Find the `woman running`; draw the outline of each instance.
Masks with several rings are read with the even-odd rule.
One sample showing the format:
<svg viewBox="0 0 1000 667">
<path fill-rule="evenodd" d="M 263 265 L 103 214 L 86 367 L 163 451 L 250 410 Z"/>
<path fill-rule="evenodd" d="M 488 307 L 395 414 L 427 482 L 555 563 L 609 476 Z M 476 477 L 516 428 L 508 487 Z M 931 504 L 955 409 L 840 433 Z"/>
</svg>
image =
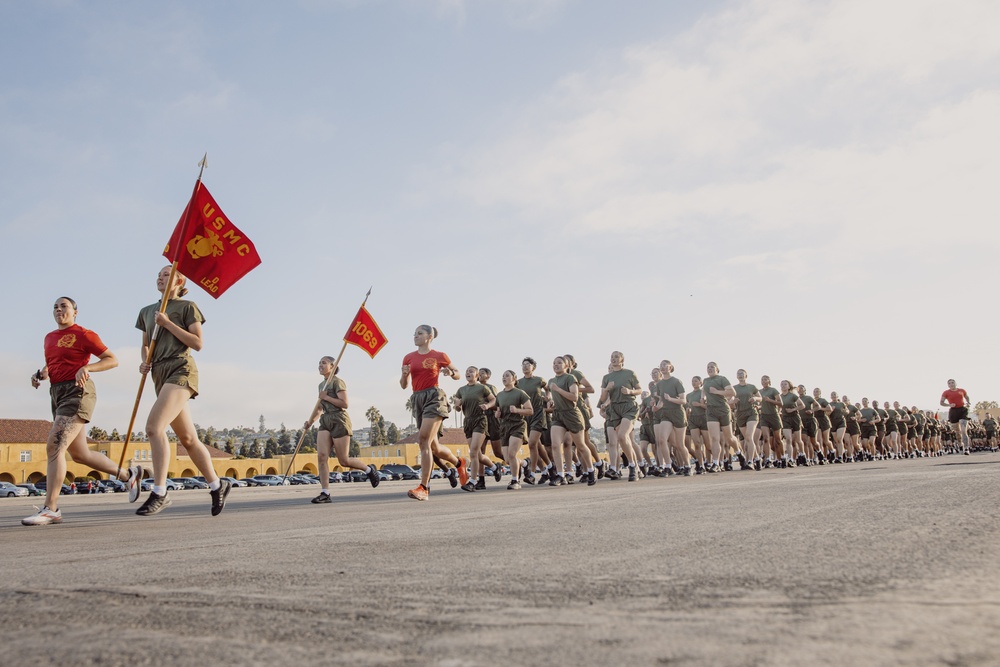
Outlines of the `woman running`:
<svg viewBox="0 0 1000 667">
<path fill-rule="evenodd" d="M 781 393 L 771 385 L 771 378 L 765 374 L 761 379 L 762 388 L 760 389 L 761 401 L 761 407 L 760 424 L 762 436 L 762 441 L 766 449 L 762 453 L 767 459 L 763 466 L 768 468 L 787 458 L 784 451 L 783 433 L 783 425 L 781 415 L 783 408 Z"/>
<path fill-rule="evenodd" d="M 565 462 L 565 473 L 572 475 L 572 466 L 570 461 L 564 461 L 564 451 L 563 443 L 567 437 L 571 439 L 581 460 L 581 464 L 587 474 L 588 486 L 596 484 L 596 473 L 588 450 L 584 443 L 583 436 L 584 423 L 583 416 L 577 405 L 579 397 L 579 387 L 575 376 L 567 372 L 566 360 L 561 356 L 557 356 L 553 361 L 553 371 L 556 376 L 549 381 L 548 386 L 553 408 L 551 432 L 555 462 L 555 477 L 548 482 L 553 486 L 565 485 L 564 468 Z"/>
<path fill-rule="evenodd" d="M 494 458 L 502 462 L 505 458 L 504 450 L 500 434 L 500 424 L 496 417 L 494 410 L 490 410 L 486 413 L 487 419 L 487 438 L 490 444 Z M 479 369 L 479 382 L 487 388 L 494 397 L 497 395 L 497 388 L 488 382 L 491 378 L 491 370 L 485 367 Z M 493 465 L 493 471 L 495 482 L 500 483 L 502 476 L 502 465 L 498 463 Z"/>
<path fill-rule="evenodd" d="M 862 442 L 862 446 L 868 451 L 870 457 L 874 458 L 876 450 L 875 447 L 875 440 L 878 434 L 877 425 L 881 420 L 877 410 L 869 405 L 869 399 L 866 397 L 862 397 L 862 406 L 859 411 L 860 437 Z"/>
<path fill-rule="evenodd" d="M 819 439 L 819 450 L 817 454 L 820 463 L 822 464 L 825 456 L 827 463 L 832 463 L 836 457 L 830 438 L 831 426 L 830 416 L 832 412 L 828 401 L 822 397 L 821 389 L 817 387 L 813 391 L 813 396 L 816 406 L 814 409 L 814 415 L 816 419 Z"/>
<path fill-rule="evenodd" d="M 466 372 L 467 384 L 459 388 L 454 397 L 455 408 L 463 412 L 464 433 L 469 444 L 469 459 L 471 463 L 471 477 L 461 488 L 468 492 L 485 489 L 485 466 L 489 461 L 483 452 L 488 425 L 487 412 L 494 408 L 495 400 L 489 389 L 479 382 L 479 368 L 470 365 Z M 472 482 L 471 478 L 477 479 L 476 483 Z"/>
<path fill-rule="evenodd" d="M 634 372 L 624 367 L 624 354 L 616 350 L 611 356 L 611 371 L 602 379 L 602 391 L 599 403 L 606 406 L 607 415 L 606 426 L 610 429 L 608 433 L 615 451 L 619 448 L 628 460 L 629 474 L 628 481 L 633 482 L 637 480 L 636 467 L 636 454 L 632 446 L 631 437 L 634 426 L 633 421 L 637 417 L 638 408 L 634 397 L 642 393 L 638 380 Z M 610 469 L 606 474 L 614 478 L 620 477 L 616 469 L 618 461 L 612 459 Z"/>
<path fill-rule="evenodd" d="M 743 435 L 743 441 L 744 451 L 738 454 L 741 470 L 761 469 L 762 465 L 755 446 L 759 416 L 759 406 L 762 399 L 759 391 L 756 386 L 747 383 L 747 372 L 740 368 L 737 372 L 737 384 L 733 386 L 737 403 L 736 410 L 736 423 Z"/>
<path fill-rule="evenodd" d="M 439 375 L 447 375 L 454 380 L 459 379 L 459 372 L 452 364 L 448 354 L 430 349 L 430 344 L 438 335 L 436 328 L 423 324 L 416 328 L 413 339 L 418 351 L 411 352 L 404 357 L 401 370 L 400 385 L 402 389 L 408 388 L 412 375 L 412 410 L 419 431 L 418 435 L 421 455 L 421 483 L 407 493 L 410 498 L 423 501 L 429 498 L 429 485 L 435 456 L 455 465 L 462 487 L 470 481 L 465 458 L 457 457 L 446 447 L 441 447 L 437 440 L 442 421 L 449 415 L 450 411 L 447 395 L 438 385 Z"/>
<path fill-rule="evenodd" d="M 804 402 L 792 390 L 793 384 L 788 380 L 782 380 L 780 384 L 781 390 L 783 435 L 788 447 L 781 458 L 780 467 L 785 468 L 796 467 L 793 459 L 801 461 L 805 458 L 801 436 L 802 424 L 800 411 L 805 409 Z"/>
<path fill-rule="evenodd" d="M 151 373 L 157 398 L 147 418 L 146 431 L 152 451 L 154 474 L 152 492 L 136 513 L 144 517 L 156 514 L 172 504 L 165 489 L 170 459 L 170 446 L 166 431 L 170 427 L 208 483 L 211 497 L 211 514 L 215 516 L 222 512 L 230 489 L 230 482 L 220 479 L 214 469 L 209 451 L 199 439 L 187 403 L 198 395 L 198 370 L 189 350 L 201 351 L 203 344 L 202 324 L 206 321 L 195 302 L 179 299 L 187 294 L 186 277 L 175 272 L 173 283 L 169 285 L 172 269 L 167 265 L 157 275 L 157 290 L 166 295 L 167 301 L 165 312 L 160 312 L 160 302 L 144 307 L 137 317 L 136 328 L 143 332 L 142 359 L 147 359 L 150 346 L 156 340 L 151 364 L 140 363 L 141 374 Z"/>
<path fill-rule="evenodd" d="M 128 484 L 130 502 L 134 502 L 138 496 L 142 470 L 138 465 L 123 471 L 106 456 L 89 448 L 84 427 L 89 422 L 96 404 L 96 390 L 89 374 L 115 368 L 119 364 L 116 356 L 110 351 L 97 334 L 76 324 L 78 310 L 76 302 L 68 297 L 60 297 L 55 302 L 52 313 L 58 328 L 45 336 L 43 347 L 46 365 L 31 377 L 31 385 L 37 389 L 42 381 L 49 380 L 53 421 L 46 443 L 47 464 L 46 477 L 47 482 L 45 503 L 38 512 L 21 520 L 24 526 L 59 524 L 62 518 L 58 503 L 60 492 L 67 473 L 65 454 L 68 452 L 74 461 L 118 478 Z M 97 357 L 98 361 L 90 363 L 91 357 Z"/>
<path fill-rule="evenodd" d="M 597 449 L 590 436 L 592 412 L 589 399 L 590 394 L 595 393 L 595 389 L 579 369 L 573 354 L 562 355 L 566 361 L 568 370 L 577 380 L 580 391 L 580 397 L 577 404 L 584 418 L 584 441 L 589 451 L 597 472 L 597 478 L 601 479 L 604 475 L 604 462 L 601 458 Z M 581 468 L 581 476 L 584 471 Z"/>
<path fill-rule="evenodd" d="M 512 478 L 507 490 L 521 490 L 520 478 L 521 464 L 519 457 L 520 449 L 527 439 L 527 426 L 524 417 L 534 415 L 534 410 L 529 396 L 517 387 L 517 377 L 513 370 L 506 370 L 502 376 L 503 390 L 498 392 L 496 398 L 496 415 L 500 423 L 501 441 L 505 450 L 505 459 L 510 469 Z"/>
<path fill-rule="evenodd" d="M 707 423 L 706 406 L 702 389 L 702 377 L 693 375 L 692 382 L 692 391 L 686 394 L 685 401 L 689 426 L 688 433 L 691 438 L 696 461 L 696 474 L 703 474 L 709 469 L 706 463 L 710 458 L 711 453 L 710 442 L 710 436 Z"/>
<path fill-rule="evenodd" d="M 706 416 L 711 445 L 712 462 L 708 472 L 717 472 L 720 468 L 720 456 L 726 459 L 726 469 L 731 469 L 731 451 L 738 447 L 732 432 L 731 419 L 731 413 L 728 400 L 736 396 L 735 390 L 727 378 L 719 374 L 719 366 L 714 362 L 709 362 L 707 366 L 708 377 L 703 381 L 703 393 L 705 397 L 706 409 Z"/>
<path fill-rule="evenodd" d="M 537 467 L 543 471 L 538 483 L 543 484 L 550 478 L 551 464 L 551 457 L 542 443 L 542 435 L 548 431 L 548 417 L 545 410 L 547 401 L 546 390 L 547 383 L 545 379 L 533 375 L 538 365 L 532 357 L 525 357 L 522 361 L 522 371 L 523 377 L 518 380 L 517 386 L 528 395 L 531 400 L 534 411 L 528 422 L 529 459 L 524 476 L 525 481 L 530 484 L 535 484 L 533 469 Z"/>
<path fill-rule="evenodd" d="M 831 391 L 828 405 L 830 409 L 829 420 L 833 439 L 834 451 L 834 457 L 832 462 L 838 464 L 843 463 L 845 452 L 844 437 L 847 431 L 847 418 L 848 412 L 847 405 L 841 401 L 837 391 Z"/>
<path fill-rule="evenodd" d="M 687 426 L 688 422 L 685 407 L 687 400 L 684 386 L 680 379 L 672 375 L 675 366 L 668 360 L 662 360 L 659 365 L 660 379 L 656 384 L 654 393 L 657 400 L 657 409 L 654 415 L 655 438 L 657 447 L 657 458 L 664 467 L 662 475 L 669 476 L 675 474 L 672 463 L 676 463 L 681 474 L 691 476 L 690 461 L 691 457 L 686 445 Z"/>
<path fill-rule="evenodd" d="M 860 411 L 860 407 L 852 402 L 848 396 L 844 395 L 842 401 L 846 408 L 847 416 L 847 420 L 845 448 L 845 462 L 849 461 L 859 462 L 865 459 L 865 453 L 862 447 L 861 440 Z"/>
<path fill-rule="evenodd" d="M 960 440 L 959 445 L 965 455 L 970 455 L 970 443 L 968 433 L 968 409 L 972 404 L 966 390 L 957 387 L 955 379 L 949 379 L 947 383 L 948 389 L 943 392 L 939 404 L 949 408 L 948 421 L 955 435 Z"/>
<path fill-rule="evenodd" d="M 318 386 L 318 405 L 304 425 L 304 429 L 308 430 L 316 420 L 320 420 L 316 444 L 319 481 L 321 488 L 320 494 L 311 500 L 312 504 L 325 504 L 331 502 L 329 472 L 329 459 L 332 453 L 336 456 L 341 467 L 365 471 L 373 488 L 379 486 L 380 478 L 374 465 L 367 465 L 359 459 L 349 456 L 350 442 L 353 433 L 351 420 L 347 412 L 349 401 L 345 382 L 335 374 L 340 368 L 334 368 L 335 358 L 325 355 L 319 362 L 318 371 L 325 378 Z"/>
</svg>

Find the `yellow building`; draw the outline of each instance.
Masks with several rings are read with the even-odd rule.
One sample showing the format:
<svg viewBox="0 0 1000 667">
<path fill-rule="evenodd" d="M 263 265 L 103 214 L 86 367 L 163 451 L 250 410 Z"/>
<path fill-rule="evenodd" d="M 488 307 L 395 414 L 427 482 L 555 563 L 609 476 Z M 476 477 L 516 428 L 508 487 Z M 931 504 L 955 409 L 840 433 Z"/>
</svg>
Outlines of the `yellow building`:
<svg viewBox="0 0 1000 667">
<path fill-rule="evenodd" d="M 0 419 L 0 481 L 15 483 L 33 483 L 46 477 L 46 442 L 52 423 L 46 420 Z M 214 469 L 218 475 L 239 478 L 249 477 L 259 474 L 284 474 L 291 460 L 292 455 L 282 455 L 268 459 L 240 459 L 214 447 L 209 447 Z M 171 462 L 167 477 L 191 477 L 201 475 L 184 447 L 171 442 Z M 146 442 L 133 442 L 128 445 L 123 466 L 140 465 L 150 469 L 152 464 L 150 443 Z M 79 477 L 107 479 L 108 475 L 73 462 L 67 455 L 67 482 Z M 122 453 L 124 442 L 101 442 L 88 440 L 88 445 L 92 450 L 101 452 L 117 463 Z M 300 453 L 295 458 L 294 472 L 317 473 L 317 453 Z M 340 470 L 335 464 L 331 469 Z"/>
</svg>

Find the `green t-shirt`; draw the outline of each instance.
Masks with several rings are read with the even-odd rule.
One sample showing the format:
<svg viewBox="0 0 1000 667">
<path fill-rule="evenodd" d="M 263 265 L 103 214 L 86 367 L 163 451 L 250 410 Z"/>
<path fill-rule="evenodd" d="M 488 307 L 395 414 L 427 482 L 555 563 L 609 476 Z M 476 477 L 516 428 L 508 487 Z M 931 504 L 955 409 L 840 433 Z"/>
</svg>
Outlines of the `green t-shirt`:
<svg viewBox="0 0 1000 667">
<path fill-rule="evenodd" d="M 832 409 L 830 416 L 831 422 L 844 422 L 846 415 L 846 407 L 844 403 L 840 401 L 835 401 L 828 404 Z"/>
<path fill-rule="evenodd" d="M 517 388 L 527 394 L 530 399 L 533 409 L 536 414 L 545 409 L 545 390 L 548 384 L 545 379 L 537 376 L 533 376 L 530 378 L 520 378 L 517 382 Z"/>
<path fill-rule="evenodd" d="M 829 416 L 824 410 L 831 404 L 825 399 L 821 397 L 813 401 L 818 405 L 814 415 L 817 420 L 827 428 L 829 427 Z"/>
<path fill-rule="evenodd" d="M 997 430 L 997 422 L 991 417 L 990 417 L 983 421 L 983 426 L 987 432 L 992 432 Z"/>
<path fill-rule="evenodd" d="M 784 414 L 790 414 L 798 409 L 796 404 L 799 398 L 795 393 L 790 391 L 786 394 L 781 394 L 782 405 Z"/>
<path fill-rule="evenodd" d="M 860 410 L 861 422 L 864 423 L 872 424 L 877 413 L 875 409 L 868 407 L 862 407 Z"/>
<path fill-rule="evenodd" d="M 609 399 L 612 404 L 635 404 L 635 397 L 632 395 L 622 394 L 621 391 L 625 387 L 633 390 L 640 388 L 640 384 L 634 372 L 628 369 L 621 369 L 605 375 L 602 381 L 602 389 L 606 388 L 609 384 L 613 382 L 614 386 L 609 393 Z"/>
<path fill-rule="evenodd" d="M 848 418 L 857 421 L 859 420 L 860 410 L 856 405 L 852 404 L 846 404 L 846 407 Z"/>
<path fill-rule="evenodd" d="M 777 388 L 770 386 L 759 390 L 759 392 L 762 398 L 769 398 L 775 400 L 780 400 L 781 396 L 780 392 Z M 778 406 L 762 400 L 761 407 L 761 413 L 764 415 L 778 416 Z"/>
<path fill-rule="evenodd" d="M 737 384 L 733 385 L 738 402 L 737 410 L 736 412 L 738 416 L 747 415 L 754 415 L 758 414 L 758 407 L 756 403 L 752 402 L 751 397 L 760 395 L 760 393 L 754 385 L 748 383 L 744 385 Z"/>
<path fill-rule="evenodd" d="M 682 382 L 675 375 L 669 378 L 663 379 L 657 382 L 654 388 L 657 396 L 664 397 L 680 398 L 685 396 L 685 390 Z M 683 406 L 663 399 L 662 403 L 661 414 L 669 418 L 680 419 L 683 415 Z"/>
<path fill-rule="evenodd" d="M 554 382 L 556 386 L 565 391 L 571 391 L 572 386 L 579 386 L 576 377 L 570 373 L 565 373 L 562 375 L 556 375 L 550 380 L 550 384 Z M 577 407 L 577 402 L 569 400 L 557 392 L 550 390 L 550 395 L 553 401 L 554 409 L 558 411 L 565 410 L 571 410 Z"/>
<path fill-rule="evenodd" d="M 721 391 L 732 384 L 725 376 L 717 375 L 706 377 L 703 381 L 703 390 L 708 409 L 728 409 L 728 405 L 726 397 L 721 394 L 714 394 L 708 390 L 714 388 Z"/>
<path fill-rule="evenodd" d="M 705 407 L 698 406 L 693 404 L 703 402 L 703 393 L 701 389 L 698 389 L 691 392 L 686 395 L 686 404 L 690 415 L 694 418 L 707 417 L 706 411 Z"/>
<path fill-rule="evenodd" d="M 506 423 L 511 424 L 517 424 L 524 421 L 524 416 L 510 412 L 510 407 L 521 407 L 526 403 L 530 404 L 530 397 L 522 390 L 516 387 L 509 390 L 505 389 L 497 392 L 497 405 L 501 413 L 501 420 Z"/>
<path fill-rule="evenodd" d="M 184 300 L 174 299 L 167 302 L 165 313 L 174 324 L 187 331 L 194 322 L 204 323 L 205 319 L 194 302 Z M 166 360 L 186 357 L 191 358 L 189 348 L 166 330 L 161 330 L 157 335 L 157 340 L 152 359 L 153 363 Z M 135 327 L 145 333 L 147 340 L 151 342 L 155 324 L 155 316 L 160 307 L 160 303 L 155 303 L 141 309 Z"/>
<path fill-rule="evenodd" d="M 473 420 L 479 415 L 483 414 L 480 405 L 489 401 L 492 395 L 488 388 L 484 385 L 476 383 L 471 385 L 467 384 L 461 387 L 456 391 L 455 395 L 461 402 L 463 415 L 465 420 Z"/>
<path fill-rule="evenodd" d="M 804 420 L 812 420 L 817 418 L 815 416 L 811 411 L 815 405 L 816 401 L 811 396 L 805 395 L 800 395 L 799 398 L 804 404 L 804 408 L 799 410 L 800 418 Z"/>
<path fill-rule="evenodd" d="M 346 383 L 335 374 L 330 380 L 328 385 L 326 380 L 322 381 L 318 387 L 318 391 L 325 391 L 331 398 L 338 398 L 340 392 L 346 391 Z M 321 402 L 324 414 L 341 417 L 346 413 L 343 409 L 325 400 Z"/>
<path fill-rule="evenodd" d="M 586 410 L 587 394 L 584 390 L 583 382 L 585 378 L 584 374 L 576 368 L 568 372 L 576 378 L 579 388 L 579 393 L 577 405 L 581 410 L 582 412 Z"/>
</svg>

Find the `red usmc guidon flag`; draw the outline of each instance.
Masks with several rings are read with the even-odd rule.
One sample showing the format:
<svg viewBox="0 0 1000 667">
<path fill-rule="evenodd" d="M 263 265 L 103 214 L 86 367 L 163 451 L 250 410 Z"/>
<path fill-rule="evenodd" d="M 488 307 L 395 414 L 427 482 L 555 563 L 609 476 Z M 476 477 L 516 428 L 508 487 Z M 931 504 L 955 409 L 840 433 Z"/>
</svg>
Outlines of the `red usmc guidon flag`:
<svg viewBox="0 0 1000 667">
<path fill-rule="evenodd" d="M 388 343 L 386 338 L 366 308 L 362 305 L 354 319 L 351 326 L 344 338 L 344 342 L 353 344 L 361 348 L 373 358 Z"/>
<path fill-rule="evenodd" d="M 228 219 L 205 186 L 201 184 L 193 195 L 168 242 L 163 254 L 171 262 L 177 262 L 177 269 L 190 280 L 202 287 L 213 297 L 217 298 L 251 270 L 262 263 L 253 243 Z"/>
</svg>

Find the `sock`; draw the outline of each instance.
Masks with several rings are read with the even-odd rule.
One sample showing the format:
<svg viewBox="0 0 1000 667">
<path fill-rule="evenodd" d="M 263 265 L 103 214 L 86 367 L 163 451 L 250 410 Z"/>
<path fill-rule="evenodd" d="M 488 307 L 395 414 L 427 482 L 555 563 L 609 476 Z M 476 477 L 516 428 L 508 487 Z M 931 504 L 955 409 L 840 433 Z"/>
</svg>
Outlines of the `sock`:
<svg viewBox="0 0 1000 667">
<path fill-rule="evenodd" d="M 166 496 L 166 486 L 158 486 L 154 485 L 152 488 L 153 493 L 159 496 Z"/>
<path fill-rule="evenodd" d="M 218 479 L 213 482 L 209 484 L 209 490 L 212 491 L 218 490 L 221 486 L 221 480 Z"/>
<path fill-rule="evenodd" d="M 329 489 L 322 489 L 321 492 L 321 494 L 330 496 L 330 493 Z"/>
</svg>

